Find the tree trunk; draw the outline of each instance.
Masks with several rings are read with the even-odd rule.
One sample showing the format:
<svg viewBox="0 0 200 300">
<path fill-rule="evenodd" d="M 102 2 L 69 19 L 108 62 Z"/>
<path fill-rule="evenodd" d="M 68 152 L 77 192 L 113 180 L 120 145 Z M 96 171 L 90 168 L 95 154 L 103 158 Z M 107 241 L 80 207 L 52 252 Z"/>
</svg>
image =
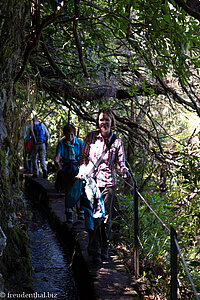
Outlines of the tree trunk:
<svg viewBox="0 0 200 300">
<path fill-rule="evenodd" d="M 0 225 L 7 239 L 7 244 L 0 259 L 0 271 L 2 272 L 5 282 L 5 287 L 11 291 L 23 291 L 32 290 L 31 275 L 31 269 L 29 247 L 28 238 L 26 230 L 22 230 L 20 225 L 16 217 L 16 207 L 23 206 L 23 202 L 20 196 L 19 167 L 18 153 L 13 144 L 11 139 L 13 125 L 16 119 L 20 120 L 20 115 L 15 115 L 17 103 L 14 98 L 14 83 L 16 74 L 19 69 L 25 47 L 24 28 L 26 16 L 26 9 L 27 1 L 21 0 L 16 0 L 10 1 L 0 0 L 1 9 L 0 28 L 0 39 L 1 43 L 0 50 L 0 84 L 1 88 L 0 95 Z M 21 284 L 24 278 L 26 282 L 25 286 Z"/>
</svg>

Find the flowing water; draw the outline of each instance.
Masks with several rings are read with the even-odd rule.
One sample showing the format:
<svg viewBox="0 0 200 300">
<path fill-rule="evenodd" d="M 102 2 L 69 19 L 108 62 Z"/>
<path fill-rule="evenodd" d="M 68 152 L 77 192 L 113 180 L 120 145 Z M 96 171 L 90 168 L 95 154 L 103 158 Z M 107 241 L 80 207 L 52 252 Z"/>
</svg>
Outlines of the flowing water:
<svg viewBox="0 0 200 300">
<path fill-rule="evenodd" d="M 35 299 L 45 298 L 46 299 L 52 299 L 75 300 L 79 299 L 73 276 L 72 270 L 70 264 L 69 255 L 65 253 L 56 236 L 56 234 L 51 228 L 49 224 L 47 219 L 39 210 L 31 208 L 33 215 L 32 221 L 29 227 L 29 232 L 32 254 L 32 267 L 34 290 Z"/>
</svg>

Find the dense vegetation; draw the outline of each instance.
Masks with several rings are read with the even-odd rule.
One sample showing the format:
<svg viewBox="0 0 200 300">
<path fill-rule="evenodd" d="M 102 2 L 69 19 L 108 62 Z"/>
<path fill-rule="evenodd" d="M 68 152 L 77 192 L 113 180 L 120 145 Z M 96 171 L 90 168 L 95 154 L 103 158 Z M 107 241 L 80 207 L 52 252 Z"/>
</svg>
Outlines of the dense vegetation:
<svg viewBox="0 0 200 300">
<path fill-rule="evenodd" d="M 13 77 L 15 89 L 10 114 L 4 117 L 8 134 L 14 146 L 22 155 L 23 131 L 33 115 L 37 114 L 50 130 L 51 136 L 48 152 L 49 179 L 54 180 L 53 158 L 56 144 L 62 133 L 62 126 L 67 122 L 74 122 L 82 139 L 94 125 L 98 107 L 107 106 L 112 108 L 117 121 L 116 131 L 124 141 L 128 165 L 137 182 L 139 190 L 167 225 L 173 225 L 180 235 L 181 249 L 188 264 L 195 283 L 199 290 L 200 253 L 198 244 L 200 227 L 199 220 L 200 171 L 199 138 L 200 97 L 199 52 L 200 35 L 199 31 L 200 9 L 199 1 L 181 0 L 162 1 L 158 0 L 149 1 L 117 0 L 87 1 L 31 0 L 22 2 L 24 6 L 25 24 L 14 29 L 21 34 L 20 58 L 16 63 Z M 161 292 L 165 297 L 168 293 L 169 259 L 169 238 L 147 210 L 145 205 L 141 203 L 141 223 L 140 234 L 149 258 L 162 265 L 164 288 Z M 122 242 L 130 252 L 133 245 L 133 232 L 127 224 L 132 224 L 132 190 L 126 186 L 118 185 L 119 210 L 124 216 L 118 225 L 124 237 Z M 181 293 L 185 286 L 190 288 L 184 280 L 185 276 L 180 270 Z"/>
</svg>

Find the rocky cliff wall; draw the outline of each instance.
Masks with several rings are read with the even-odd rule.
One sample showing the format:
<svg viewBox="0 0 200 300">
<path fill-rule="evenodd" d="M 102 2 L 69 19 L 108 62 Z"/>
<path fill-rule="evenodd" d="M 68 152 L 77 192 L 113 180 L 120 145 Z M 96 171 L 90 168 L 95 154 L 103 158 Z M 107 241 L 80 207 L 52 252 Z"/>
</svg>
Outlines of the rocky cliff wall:
<svg viewBox="0 0 200 300">
<path fill-rule="evenodd" d="M 20 113 L 16 114 L 16 109 L 19 103 L 15 98 L 15 78 L 16 74 L 19 70 L 21 62 L 21 58 L 25 47 L 24 36 L 24 31 L 26 19 L 28 1 L 18 0 L 12 0 L 6 1 L 0 0 L 0 64 L 0 113 L 0 225 L 1 231 L 0 244 L 1 249 L 0 266 L 1 288 L 3 288 L 2 283 L 4 280 L 4 288 L 10 291 L 24 291 L 25 286 L 28 290 L 32 290 L 31 279 L 31 270 L 29 246 L 29 239 L 27 233 L 26 227 L 22 225 L 24 223 L 19 221 L 19 214 L 24 208 L 20 190 L 20 184 L 18 172 L 19 164 L 18 152 L 15 146 L 16 140 L 13 139 L 13 126 L 20 117 Z"/>
</svg>

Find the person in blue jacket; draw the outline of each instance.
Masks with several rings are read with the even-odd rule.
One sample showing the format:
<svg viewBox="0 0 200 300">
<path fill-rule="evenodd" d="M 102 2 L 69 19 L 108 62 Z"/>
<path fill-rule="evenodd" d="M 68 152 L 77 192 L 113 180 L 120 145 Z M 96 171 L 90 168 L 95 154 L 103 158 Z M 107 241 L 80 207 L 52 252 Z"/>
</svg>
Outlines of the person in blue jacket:
<svg viewBox="0 0 200 300">
<path fill-rule="evenodd" d="M 29 131 L 28 136 L 28 141 L 31 137 L 31 158 L 33 166 L 33 178 L 37 178 L 39 176 L 39 172 L 38 161 L 37 157 L 39 153 L 39 156 L 40 162 L 43 174 L 43 178 L 48 178 L 47 174 L 46 153 L 46 147 L 48 143 L 50 136 L 49 132 L 47 128 L 43 123 L 39 122 L 39 120 L 37 116 L 35 116 L 32 120 L 31 122 Z"/>
<path fill-rule="evenodd" d="M 54 160 L 55 166 L 58 171 L 55 186 L 58 192 L 59 192 L 63 186 L 65 190 L 65 200 L 69 190 L 72 186 L 74 182 L 75 178 L 79 171 L 79 167 L 78 169 L 80 155 L 83 145 L 83 141 L 75 136 L 76 132 L 74 125 L 68 124 L 63 127 L 63 133 L 65 137 L 58 142 L 56 149 L 56 155 Z M 65 208 L 67 222 L 73 222 L 73 208 L 69 208 Z M 80 210 L 80 204 L 78 201 L 77 206 L 78 218 L 83 220 L 84 216 L 84 212 Z"/>
</svg>

